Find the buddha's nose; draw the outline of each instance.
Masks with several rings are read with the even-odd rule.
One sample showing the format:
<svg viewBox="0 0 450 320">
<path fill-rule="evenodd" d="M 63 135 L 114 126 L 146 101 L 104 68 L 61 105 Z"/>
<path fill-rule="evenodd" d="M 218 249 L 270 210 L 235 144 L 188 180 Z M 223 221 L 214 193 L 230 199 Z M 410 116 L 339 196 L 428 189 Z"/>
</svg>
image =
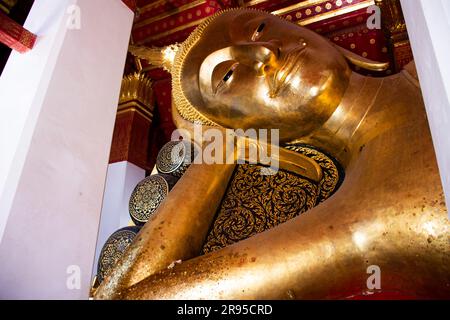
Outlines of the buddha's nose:
<svg viewBox="0 0 450 320">
<path fill-rule="evenodd" d="M 236 60 L 242 63 L 250 66 L 256 64 L 265 64 L 276 61 L 280 57 L 281 51 L 281 42 L 277 40 L 269 40 L 271 41 L 259 42 L 252 42 L 242 43 L 238 46 L 232 47 L 233 55 Z"/>
<path fill-rule="evenodd" d="M 262 42 L 255 42 L 254 45 L 257 45 L 262 46 L 270 50 L 275 56 L 278 59 L 281 54 L 281 49 L 282 45 L 281 41 L 276 39 L 273 39 L 268 41 Z"/>
</svg>

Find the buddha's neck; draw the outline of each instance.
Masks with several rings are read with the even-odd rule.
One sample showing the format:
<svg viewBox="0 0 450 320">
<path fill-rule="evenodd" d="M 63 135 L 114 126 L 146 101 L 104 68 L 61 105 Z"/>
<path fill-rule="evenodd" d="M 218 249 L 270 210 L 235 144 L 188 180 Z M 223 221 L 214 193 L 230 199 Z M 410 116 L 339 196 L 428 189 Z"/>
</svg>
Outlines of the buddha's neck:
<svg viewBox="0 0 450 320">
<path fill-rule="evenodd" d="M 295 142 L 310 144 L 321 149 L 333 156 L 345 166 L 348 162 L 354 149 L 359 148 L 355 144 L 358 133 L 362 128 L 363 123 L 383 93 L 382 87 L 386 85 L 390 82 L 390 78 L 372 78 L 353 73 L 350 80 L 349 86 L 343 98 L 341 103 L 323 127 L 315 131 L 310 135 Z"/>
</svg>

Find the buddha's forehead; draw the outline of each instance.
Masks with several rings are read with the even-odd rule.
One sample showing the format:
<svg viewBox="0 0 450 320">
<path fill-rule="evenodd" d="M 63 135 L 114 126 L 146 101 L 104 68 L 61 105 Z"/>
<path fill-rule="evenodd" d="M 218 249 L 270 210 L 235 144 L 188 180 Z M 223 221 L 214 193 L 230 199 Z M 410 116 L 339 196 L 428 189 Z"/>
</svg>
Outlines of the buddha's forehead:
<svg viewBox="0 0 450 320">
<path fill-rule="evenodd" d="M 246 28 L 251 21 L 269 19 L 283 23 L 284 21 L 280 18 L 269 13 L 255 10 L 231 10 L 216 17 L 205 29 L 202 37 L 196 46 L 202 46 L 208 45 L 211 52 L 220 48 L 228 46 L 239 41 L 248 31 Z"/>
</svg>

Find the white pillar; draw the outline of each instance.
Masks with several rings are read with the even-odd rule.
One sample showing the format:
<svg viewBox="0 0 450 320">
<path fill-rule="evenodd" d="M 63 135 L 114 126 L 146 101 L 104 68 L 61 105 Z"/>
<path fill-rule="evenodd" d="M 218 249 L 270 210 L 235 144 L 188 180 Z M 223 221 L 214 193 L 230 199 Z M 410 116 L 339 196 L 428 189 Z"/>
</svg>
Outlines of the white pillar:
<svg viewBox="0 0 450 320">
<path fill-rule="evenodd" d="M 93 276 L 96 276 L 98 259 L 103 246 L 110 235 L 119 229 L 130 225 L 131 220 L 129 213 L 129 202 L 132 192 L 138 183 L 145 178 L 145 170 L 127 161 L 120 161 L 122 162 L 113 163 L 108 166 L 108 169 L 101 216 L 101 221 L 99 229 L 95 258 L 95 262 L 93 268 Z"/>
<path fill-rule="evenodd" d="M 87 298 L 89 289 L 111 141 L 127 48 L 133 20 L 133 12 L 119 0 L 40 0 L 35 2 L 24 27 L 38 35 L 38 41 L 32 51 L 24 55 L 13 52 L 0 79 L 0 298 L 27 298 L 74 299 Z M 77 16 L 69 16 L 68 9 L 73 14 L 80 13 L 80 29 L 67 29 L 67 21 L 71 18 L 71 26 L 76 28 Z"/>
<path fill-rule="evenodd" d="M 450 59 L 450 0 L 401 0 L 402 6 L 419 76 L 436 153 L 447 203 L 450 204 Z"/>
</svg>

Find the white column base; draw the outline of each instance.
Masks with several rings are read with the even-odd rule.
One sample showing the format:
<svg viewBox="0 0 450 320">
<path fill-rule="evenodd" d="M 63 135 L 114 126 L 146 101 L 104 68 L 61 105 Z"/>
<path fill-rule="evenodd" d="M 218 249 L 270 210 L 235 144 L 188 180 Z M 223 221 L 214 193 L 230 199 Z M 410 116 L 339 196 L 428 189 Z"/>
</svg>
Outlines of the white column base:
<svg viewBox="0 0 450 320">
<path fill-rule="evenodd" d="M 95 260 L 93 271 L 93 276 L 96 275 L 99 255 L 106 241 L 111 234 L 121 228 L 128 226 L 132 222 L 129 213 L 129 201 L 133 190 L 140 181 L 145 178 L 145 170 L 127 161 L 124 161 L 116 163 L 110 164 L 108 168 L 101 218 L 96 249 Z"/>
</svg>

